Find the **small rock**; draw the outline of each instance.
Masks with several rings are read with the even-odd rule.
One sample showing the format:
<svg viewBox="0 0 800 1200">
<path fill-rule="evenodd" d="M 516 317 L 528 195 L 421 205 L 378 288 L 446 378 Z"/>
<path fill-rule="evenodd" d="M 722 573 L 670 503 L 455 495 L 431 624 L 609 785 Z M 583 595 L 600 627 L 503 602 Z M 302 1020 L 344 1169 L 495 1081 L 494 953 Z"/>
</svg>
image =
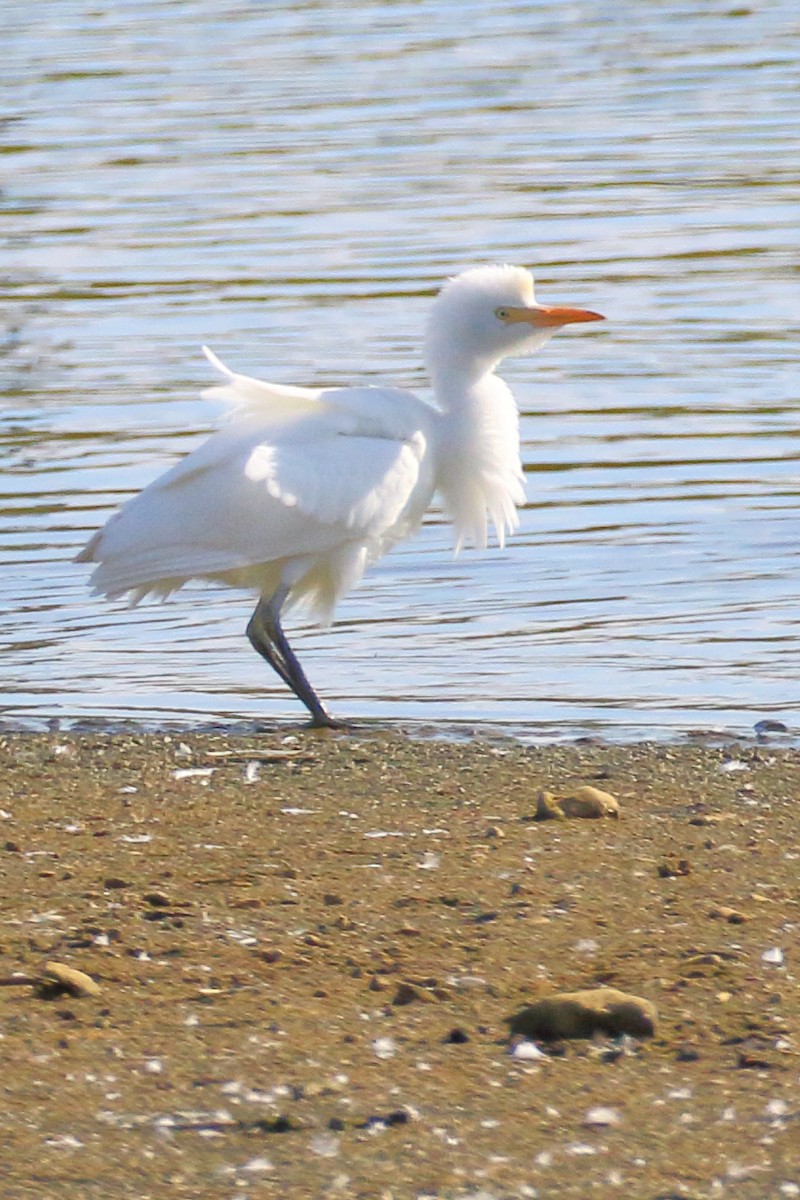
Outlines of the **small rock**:
<svg viewBox="0 0 800 1200">
<path fill-rule="evenodd" d="M 253 784 L 259 781 L 260 773 L 260 765 L 258 761 L 254 760 L 249 760 L 246 765 L 243 774 L 244 782 L 249 785 Z"/>
<path fill-rule="evenodd" d="M 343 899 L 340 895 L 332 893 L 325 893 L 323 897 L 323 903 L 327 906 L 338 906 L 344 903 Z"/>
<path fill-rule="evenodd" d="M 255 1133 L 262 1133 L 277 1134 L 293 1132 L 303 1128 L 302 1124 L 295 1119 L 283 1114 L 280 1114 L 272 1118 L 260 1118 L 242 1125 L 243 1131 Z"/>
<path fill-rule="evenodd" d="M 709 916 L 713 919 L 720 919 L 732 924 L 742 924 L 749 920 L 748 916 L 733 908 L 726 906 L 720 906 L 709 911 Z"/>
<path fill-rule="evenodd" d="M 767 1059 L 748 1052 L 742 1052 L 737 1055 L 736 1067 L 739 1069 L 764 1070 L 771 1069 L 775 1064 Z"/>
<path fill-rule="evenodd" d="M 455 1026 L 443 1039 L 444 1044 L 464 1044 L 470 1041 L 469 1035 L 466 1032 Z"/>
<path fill-rule="evenodd" d="M 76 997 L 97 996 L 101 993 L 101 988 L 88 974 L 76 969 L 60 963 L 51 961 L 45 964 L 43 971 L 43 983 L 47 988 L 54 984 L 60 991 L 65 991 Z"/>
<path fill-rule="evenodd" d="M 381 1037 L 374 1040 L 372 1044 L 373 1051 L 376 1056 L 381 1059 L 387 1059 L 393 1057 L 397 1050 L 397 1045 L 391 1037 Z"/>
<path fill-rule="evenodd" d="M 264 1156 L 256 1156 L 241 1166 L 238 1170 L 251 1173 L 260 1173 L 271 1172 L 275 1169 L 273 1163 Z"/>
<path fill-rule="evenodd" d="M 695 1047 L 688 1043 L 683 1043 L 678 1049 L 676 1053 L 676 1061 L 681 1062 L 689 1062 L 698 1061 L 701 1056 L 699 1052 Z"/>
<path fill-rule="evenodd" d="M 407 982 L 401 982 L 398 987 L 392 1002 L 393 1006 L 404 1006 L 415 1002 L 436 1003 L 436 998 L 433 993 L 414 984 Z"/>
<path fill-rule="evenodd" d="M 130 882 L 118 877 L 110 877 L 104 880 L 103 886 L 105 889 L 110 890 L 124 889 L 130 886 Z"/>
<path fill-rule="evenodd" d="M 582 1125 L 589 1128 L 601 1128 L 619 1124 L 621 1121 L 621 1115 L 619 1110 L 609 1106 L 599 1105 L 592 1108 L 587 1111 L 583 1120 Z"/>
<path fill-rule="evenodd" d="M 785 734 L 789 732 L 788 727 L 781 721 L 770 719 L 764 719 L 754 723 L 754 731 L 759 739 L 765 738 L 768 734 Z"/>
<path fill-rule="evenodd" d="M 369 1116 L 366 1120 L 356 1123 L 356 1128 L 363 1128 L 368 1129 L 380 1127 L 389 1128 L 401 1125 L 407 1124 L 411 1118 L 410 1112 L 404 1109 L 399 1109 L 383 1115 L 374 1114 Z"/>
<path fill-rule="evenodd" d="M 143 894 L 142 899 L 144 902 L 154 907 L 168 907 L 170 904 L 170 899 L 163 891 L 153 891 Z"/>
<path fill-rule="evenodd" d="M 511 1052 L 512 1057 L 519 1061 L 536 1061 L 547 1057 L 532 1040 L 522 1039 L 512 1047 Z"/>
<path fill-rule="evenodd" d="M 537 820 L 577 818 L 597 819 L 607 817 L 618 819 L 620 815 L 620 807 L 618 801 L 609 793 L 587 785 L 561 796 L 545 791 L 540 792 L 537 802 L 537 810 L 535 815 Z"/>
<path fill-rule="evenodd" d="M 340 1139 L 334 1137 L 330 1134 L 321 1133 L 314 1136 L 309 1143 L 309 1148 L 311 1152 L 321 1157 L 328 1158 L 336 1157 L 340 1151 Z"/>
<path fill-rule="evenodd" d="M 673 878 L 690 875 L 691 870 L 691 866 L 688 860 L 672 857 L 667 859 L 658 866 L 658 874 L 660 878 Z"/>
<path fill-rule="evenodd" d="M 591 1038 L 596 1032 L 614 1036 L 629 1034 L 636 1037 L 648 1037 L 654 1035 L 657 1019 L 655 1007 L 647 1000 L 610 988 L 598 988 L 548 997 L 526 1007 L 509 1019 L 510 1032 L 530 1039 L 550 1041 L 575 1038 Z"/>
<path fill-rule="evenodd" d="M 385 977 L 376 974 L 371 977 L 368 987 L 370 991 L 377 992 L 382 992 L 388 990 L 389 982 Z"/>
</svg>

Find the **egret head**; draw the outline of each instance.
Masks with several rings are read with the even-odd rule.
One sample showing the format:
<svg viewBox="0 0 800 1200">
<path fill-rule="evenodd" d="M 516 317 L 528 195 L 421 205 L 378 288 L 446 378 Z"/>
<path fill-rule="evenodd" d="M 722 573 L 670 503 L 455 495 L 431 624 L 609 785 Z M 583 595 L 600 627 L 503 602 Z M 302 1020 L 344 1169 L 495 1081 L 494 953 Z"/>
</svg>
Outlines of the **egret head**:
<svg viewBox="0 0 800 1200">
<path fill-rule="evenodd" d="M 470 269 L 449 280 L 435 301 L 431 313 L 426 344 L 426 359 L 433 374 L 442 369 L 490 370 L 504 357 L 530 353 L 542 347 L 557 330 L 565 324 L 603 320 L 599 313 L 575 307 L 538 305 L 535 299 L 533 277 L 525 268 L 513 266 L 484 266 Z"/>
</svg>

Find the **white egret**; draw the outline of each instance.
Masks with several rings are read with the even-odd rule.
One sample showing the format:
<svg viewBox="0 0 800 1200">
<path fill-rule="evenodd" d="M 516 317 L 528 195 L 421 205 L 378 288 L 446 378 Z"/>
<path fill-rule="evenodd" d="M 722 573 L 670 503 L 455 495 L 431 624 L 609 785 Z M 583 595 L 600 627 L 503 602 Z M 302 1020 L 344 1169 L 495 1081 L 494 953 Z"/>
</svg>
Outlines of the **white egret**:
<svg viewBox="0 0 800 1200">
<path fill-rule="evenodd" d="M 434 389 L 435 407 L 406 390 L 370 386 L 312 389 L 272 384 L 231 372 L 205 347 L 208 359 L 226 380 L 205 394 L 232 402 L 232 420 L 123 507 L 92 538 L 77 559 L 98 563 L 91 578 L 95 591 L 113 598 L 129 592 L 132 604 L 149 594 L 166 596 L 194 577 L 254 591 L 260 596 L 246 630 L 250 641 L 310 712 L 313 726 L 336 725 L 307 679 L 282 630 L 282 614 L 289 605 L 303 604 L 322 624 L 330 621 L 337 601 L 361 577 L 367 565 L 417 529 L 436 491 L 455 525 L 456 551 L 466 542 L 485 548 L 489 518 L 500 546 L 518 525 L 517 506 L 524 501 L 517 409 L 510 390 L 494 372 L 501 359 L 537 350 L 563 325 L 604 319 L 582 308 L 537 305 L 531 273 L 513 265 L 470 268 L 447 283 L 432 306 L 425 344 L 425 363 Z"/>
</svg>

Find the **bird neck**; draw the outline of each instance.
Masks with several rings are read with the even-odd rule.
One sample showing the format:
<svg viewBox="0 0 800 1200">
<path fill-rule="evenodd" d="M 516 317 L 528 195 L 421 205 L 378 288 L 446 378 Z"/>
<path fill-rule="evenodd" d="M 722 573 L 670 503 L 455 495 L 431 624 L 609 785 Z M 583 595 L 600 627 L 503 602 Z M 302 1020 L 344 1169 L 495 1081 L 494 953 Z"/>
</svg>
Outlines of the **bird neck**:
<svg viewBox="0 0 800 1200">
<path fill-rule="evenodd" d="M 524 501 L 524 480 L 520 458 L 518 409 L 509 388 L 493 371 L 492 363 L 485 371 L 456 371 L 446 374 L 436 371 L 433 379 L 436 398 L 441 411 L 440 428 L 438 486 L 455 527 L 457 551 L 466 541 L 481 548 L 487 545 L 489 517 L 494 527 L 499 544 L 504 545 L 505 535 L 518 527 L 516 506 Z"/>
</svg>

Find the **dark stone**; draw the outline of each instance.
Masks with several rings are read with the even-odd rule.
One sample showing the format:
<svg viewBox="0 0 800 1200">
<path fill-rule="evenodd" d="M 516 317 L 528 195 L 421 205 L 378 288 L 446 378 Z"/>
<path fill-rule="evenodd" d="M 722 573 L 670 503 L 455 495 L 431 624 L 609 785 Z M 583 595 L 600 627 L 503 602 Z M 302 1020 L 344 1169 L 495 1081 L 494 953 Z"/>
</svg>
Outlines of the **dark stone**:
<svg viewBox="0 0 800 1200">
<path fill-rule="evenodd" d="M 443 1042 L 447 1044 L 462 1044 L 467 1043 L 470 1039 L 468 1034 L 460 1028 L 455 1027 L 444 1037 Z"/>
</svg>

